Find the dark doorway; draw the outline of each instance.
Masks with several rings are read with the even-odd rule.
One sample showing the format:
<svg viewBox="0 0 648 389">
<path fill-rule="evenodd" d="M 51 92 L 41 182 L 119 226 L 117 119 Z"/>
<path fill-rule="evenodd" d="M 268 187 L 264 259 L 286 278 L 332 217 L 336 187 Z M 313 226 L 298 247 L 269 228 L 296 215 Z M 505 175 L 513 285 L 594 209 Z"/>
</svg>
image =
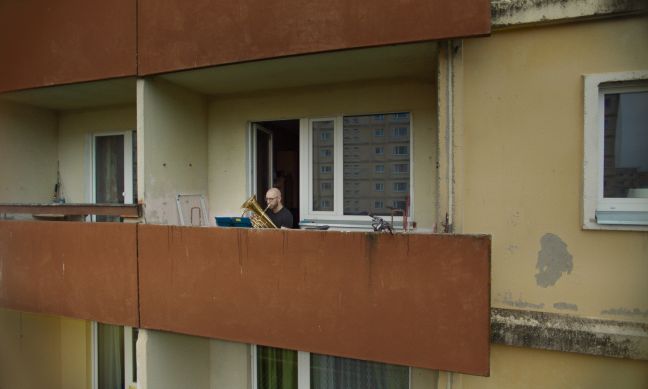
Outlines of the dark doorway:
<svg viewBox="0 0 648 389">
<path fill-rule="evenodd" d="M 254 135 L 256 139 L 255 171 L 257 176 L 253 178 L 256 185 L 255 194 L 260 204 L 265 208 L 265 193 L 271 186 L 281 189 L 284 206 L 290 210 L 294 219 L 294 225 L 298 227 L 299 217 L 299 128 L 299 119 L 291 120 L 270 121 L 253 123 Z"/>
</svg>

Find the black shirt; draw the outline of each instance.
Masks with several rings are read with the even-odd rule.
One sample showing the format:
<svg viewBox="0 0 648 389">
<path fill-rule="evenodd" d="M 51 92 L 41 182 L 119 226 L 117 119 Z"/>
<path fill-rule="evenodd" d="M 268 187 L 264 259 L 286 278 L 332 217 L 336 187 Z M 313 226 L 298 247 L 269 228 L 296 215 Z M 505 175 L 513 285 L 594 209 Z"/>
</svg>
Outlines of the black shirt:
<svg viewBox="0 0 648 389">
<path fill-rule="evenodd" d="M 284 227 L 287 228 L 293 228 L 293 217 L 291 212 L 284 206 L 279 212 L 275 213 L 272 210 L 268 210 L 267 213 L 268 216 L 278 228 Z"/>
</svg>

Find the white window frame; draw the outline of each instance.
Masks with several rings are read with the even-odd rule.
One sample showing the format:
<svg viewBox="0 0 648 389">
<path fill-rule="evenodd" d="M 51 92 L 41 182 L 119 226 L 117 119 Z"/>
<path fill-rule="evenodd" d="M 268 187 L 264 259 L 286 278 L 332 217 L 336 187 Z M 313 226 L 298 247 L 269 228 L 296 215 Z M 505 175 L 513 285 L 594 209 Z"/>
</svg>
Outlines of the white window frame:
<svg viewBox="0 0 648 389">
<path fill-rule="evenodd" d="M 297 351 L 297 362 L 298 366 L 297 373 L 298 377 L 297 379 L 298 389 L 310 389 L 310 352 L 301 351 Z M 251 389 L 258 389 L 257 352 L 257 345 L 251 343 L 250 348 L 250 362 L 251 384 Z M 412 389 L 412 368 L 408 366 L 408 388 Z"/>
<path fill-rule="evenodd" d="M 603 137 L 604 125 L 604 94 L 609 93 L 628 92 L 632 91 L 632 87 L 613 88 L 601 85 L 614 82 L 635 81 L 648 82 L 648 70 L 584 75 L 584 144 L 582 225 L 584 229 L 630 230 L 639 231 L 648 231 L 648 225 L 634 225 L 623 219 L 623 213 L 631 213 L 648 212 L 648 199 L 622 198 L 603 198 L 603 171 L 604 141 Z M 620 220 L 611 224 L 598 222 L 596 217 L 597 211 L 618 213 Z"/>
<path fill-rule="evenodd" d="M 304 225 L 315 223 L 326 223 L 332 228 L 340 228 L 345 229 L 350 228 L 371 229 L 369 217 L 364 215 L 344 215 L 343 160 L 344 141 L 343 136 L 343 125 L 345 116 L 357 116 L 360 114 L 342 114 L 337 116 L 306 118 L 300 119 L 300 166 L 306 167 L 300 172 L 300 217 Z M 313 211 L 313 201 L 312 197 L 313 191 L 312 173 L 313 165 L 313 138 L 312 123 L 318 121 L 334 121 L 333 146 L 333 211 Z M 411 112 L 407 111 L 409 119 L 409 141 L 407 145 L 408 154 L 403 156 L 407 156 L 409 167 L 409 184 L 410 208 L 408 224 L 412 225 L 414 212 L 414 196 L 415 188 L 413 163 L 415 156 L 413 147 L 415 139 L 414 118 Z M 403 216 L 395 215 L 393 219 L 396 225 L 403 223 Z M 381 115 L 390 115 L 394 113 L 387 111 Z M 369 113 L 364 115 L 377 115 Z"/>
<path fill-rule="evenodd" d="M 132 139 L 133 130 L 123 131 L 100 132 L 89 134 L 88 140 L 89 144 L 89 155 L 91 167 L 89 180 L 90 187 L 87 193 L 89 194 L 89 202 L 96 203 L 96 139 L 100 137 L 120 135 L 124 137 L 124 204 L 134 204 L 133 193 L 133 157 L 132 159 L 133 147 Z"/>
</svg>

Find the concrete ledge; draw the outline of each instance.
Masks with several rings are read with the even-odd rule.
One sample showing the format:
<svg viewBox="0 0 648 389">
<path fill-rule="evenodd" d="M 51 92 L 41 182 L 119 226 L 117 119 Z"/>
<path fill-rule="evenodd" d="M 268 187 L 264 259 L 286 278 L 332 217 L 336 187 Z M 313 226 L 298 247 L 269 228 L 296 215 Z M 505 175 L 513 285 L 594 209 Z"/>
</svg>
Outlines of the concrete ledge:
<svg viewBox="0 0 648 389">
<path fill-rule="evenodd" d="M 648 324 L 585 318 L 569 315 L 542 312 L 493 308 L 491 312 L 491 339 L 492 343 L 523 347 L 578 353 L 601 356 L 642 360 L 648 360 Z"/>
<path fill-rule="evenodd" d="M 493 0 L 491 4 L 492 27 L 494 30 L 536 24 L 565 22 L 574 20 L 637 14 L 648 12 L 648 3 L 644 0 L 527 0 Z"/>
</svg>

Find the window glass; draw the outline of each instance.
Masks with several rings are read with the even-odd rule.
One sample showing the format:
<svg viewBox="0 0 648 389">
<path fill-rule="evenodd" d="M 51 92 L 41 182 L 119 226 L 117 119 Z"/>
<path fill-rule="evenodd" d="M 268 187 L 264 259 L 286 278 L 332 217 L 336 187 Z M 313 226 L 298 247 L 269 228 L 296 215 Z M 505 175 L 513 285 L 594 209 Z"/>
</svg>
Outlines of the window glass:
<svg viewBox="0 0 648 389">
<path fill-rule="evenodd" d="M 390 205 L 399 202 L 405 203 L 410 194 L 410 173 L 409 169 L 410 147 L 410 117 L 409 113 L 362 115 L 345 117 L 343 121 L 343 185 L 345 189 L 353 186 L 358 190 L 353 192 L 344 191 L 344 200 L 350 199 L 357 202 L 357 206 L 351 208 L 344 206 L 344 215 L 364 215 L 373 214 L 386 216 L 390 214 L 391 210 L 383 205 Z M 385 171 L 385 165 L 392 169 Z M 382 124 L 377 127 L 378 120 Z M 380 181 L 374 179 L 379 177 Z"/>
<path fill-rule="evenodd" d="M 312 202 L 314 211 L 333 211 L 334 173 L 334 162 L 333 158 L 334 140 L 334 120 L 320 120 L 312 122 L 313 140 L 312 150 L 313 160 L 313 194 Z"/>
<path fill-rule="evenodd" d="M 628 93 L 606 93 L 604 100 L 604 133 L 603 190 L 605 198 L 648 198 L 648 91 Z"/>
<path fill-rule="evenodd" d="M 261 346 L 257 346 L 257 389 L 297 389 L 297 374 L 298 370 L 297 361 L 297 351 L 269 347 Z"/>
<path fill-rule="evenodd" d="M 392 165 L 392 170 L 394 174 L 402 174 L 409 173 L 409 164 L 407 163 L 397 163 Z"/>
<path fill-rule="evenodd" d="M 343 388 L 366 389 L 382 388 L 387 389 L 409 389 L 409 370 L 407 367 L 331 356 L 311 354 L 311 389 L 334 389 Z"/>
<path fill-rule="evenodd" d="M 394 182 L 393 187 L 393 191 L 396 192 L 405 192 L 407 189 L 407 183 L 405 182 Z"/>
</svg>

